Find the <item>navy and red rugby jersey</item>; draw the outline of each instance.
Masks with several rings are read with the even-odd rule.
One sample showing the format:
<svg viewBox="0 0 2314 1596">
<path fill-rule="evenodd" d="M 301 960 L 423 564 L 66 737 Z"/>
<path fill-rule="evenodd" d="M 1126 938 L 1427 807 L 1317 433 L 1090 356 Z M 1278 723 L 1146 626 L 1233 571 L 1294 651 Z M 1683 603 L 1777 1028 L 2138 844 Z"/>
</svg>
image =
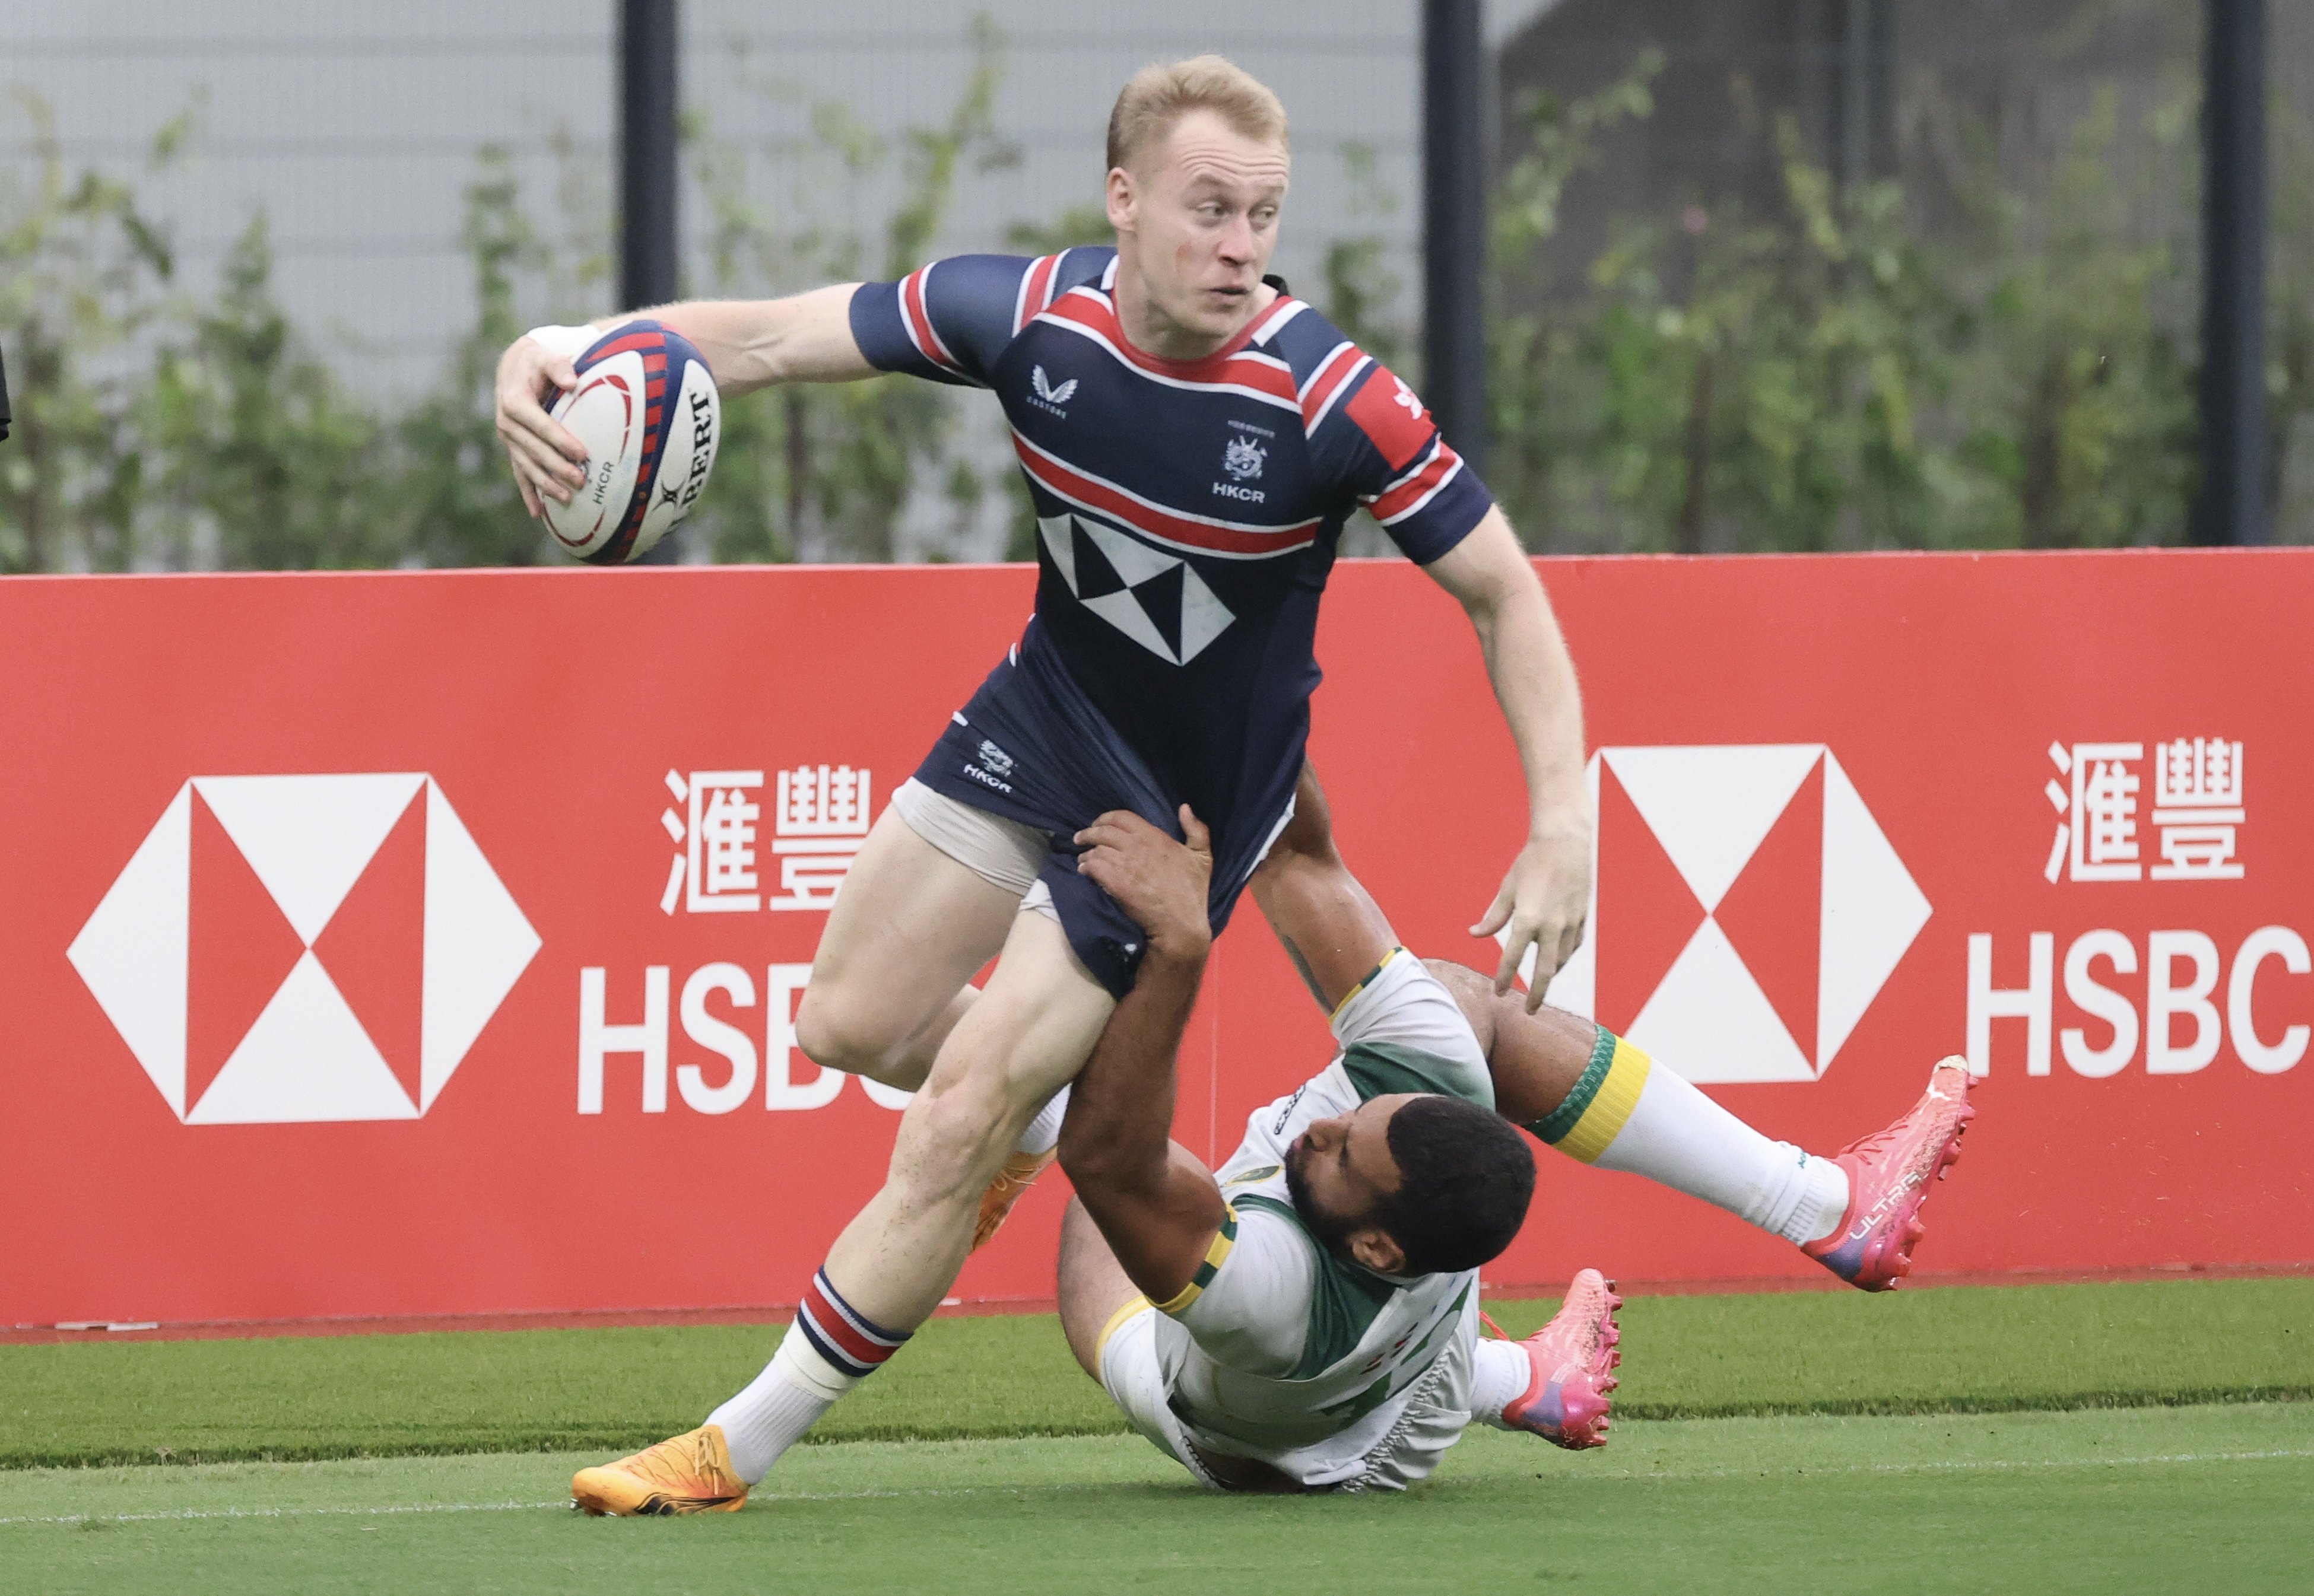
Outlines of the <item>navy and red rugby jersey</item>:
<svg viewBox="0 0 2314 1596">
<path fill-rule="evenodd" d="M 1249 870 L 1288 804 L 1303 759 L 1310 696 L 1320 678 L 1312 650 L 1318 606 L 1345 519 L 1363 504 L 1416 562 L 1436 560 L 1476 526 L 1492 502 L 1409 388 L 1305 304 L 1285 294 L 1215 355 L 1194 362 L 1157 358 L 1130 345 L 1111 295 L 1116 251 L 1101 246 L 1043 257 L 962 256 L 935 261 L 896 283 L 863 285 L 852 302 L 851 326 L 862 354 L 877 368 L 993 390 L 1003 407 L 1037 512 L 1040 571 L 1034 616 L 1019 648 L 975 702 L 986 710 L 1010 672 L 1034 672 L 1046 697 L 1082 695 L 1173 802 L 1188 802 L 1215 832 L 1215 887 L 1235 896 L 1232 855 Z M 1050 828 L 1070 818 L 1040 813 L 1002 771 L 952 772 L 936 756 L 918 778 L 963 801 Z M 1048 732 L 1056 756 L 1083 746 L 1080 726 Z M 1004 714 L 1015 739 L 1040 740 L 1023 725 L 1049 712 Z M 960 723 L 944 741 L 973 745 Z M 1171 827 L 1170 805 L 1150 817 Z"/>
</svg>

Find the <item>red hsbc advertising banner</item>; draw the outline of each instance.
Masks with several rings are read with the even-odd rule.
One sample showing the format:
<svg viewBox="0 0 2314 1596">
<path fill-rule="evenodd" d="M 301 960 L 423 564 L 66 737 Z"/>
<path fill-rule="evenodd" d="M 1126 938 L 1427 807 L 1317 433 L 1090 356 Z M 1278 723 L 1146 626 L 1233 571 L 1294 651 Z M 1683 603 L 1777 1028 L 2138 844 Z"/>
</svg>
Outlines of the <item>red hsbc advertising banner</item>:
<svg viewBox="0 0 2314 1596">
<path fill-rule="evenodd" d="M 790 1302 L 843 1223 L 881 1180 L 901 1096 L 816 1067 L 793 1049 L 791 1015 L 830 903 L 870 823 L 1026 618 L 1034 573 L 1014 567 L 57 578 L 0 586 L 0 737 L 13 771 L 0 795 L 0 1175 L 18 1221 L 0 1257 L 0 1324 L 737 1307 Z M 2314 1257 L 2304 1147 L 2313 1125 L 2314 671 L 2314 552 L 2270 551 L 1543 561 L 1584 678 L 1599 838 L 1592 939 L 1552 991 L 1700 1082 L 1764 1130 L 1827 1151 L 1900 1113 L 1941 1054 L 1968 1053 L 1983 1076 L 1968 1155 L 1930 1210 L 1922 1274 L 2304 1264 Z M 1403 563 L 1344 562 L 1326 602 L 1313 747 L 1346 853 L 1414 948 L 1491 968 L 1497 949 L 1468 935 L 1524 834 L 1524 790 L 1471 633 L 1453 602 Z M 1588 1263 L 1637 1282 L 1805 1276 L 1796 1253 L 1689 1199 L 1545 1153 L 1533 1217 L 1492 1279 L 1546 1284 Z M 1179 1136 L 1210 1160 L 1234 1145 L 1248 1114 L 1325 1063 L 1326 1026 L 1249 903 L 1222 942 L 1185 1054 Z M 958 1286 L 965 1299 L 1049 1299 L 1063 1181 L 1045 1180 Z"/>
</svg>

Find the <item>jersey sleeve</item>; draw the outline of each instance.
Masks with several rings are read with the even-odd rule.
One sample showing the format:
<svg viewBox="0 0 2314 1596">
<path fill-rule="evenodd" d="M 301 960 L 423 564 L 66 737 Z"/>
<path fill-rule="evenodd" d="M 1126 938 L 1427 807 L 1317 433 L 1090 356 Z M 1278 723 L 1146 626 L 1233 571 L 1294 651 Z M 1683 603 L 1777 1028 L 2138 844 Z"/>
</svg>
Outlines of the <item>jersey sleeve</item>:
<svg viewBox="0 0 2314 1596">
<path fill-rule="evenodd" d="M 1417 957 L 1399 948 L 1336 1009 L 1331 1026 L 1344 1051 L 1338 1063 L 1362 1100 L 1397 1092 L 1427 1092 L 1460 1098 L 1490 1109 L 1495 1106 L 1491 1074 L 1484 1053 L 1453 995 Z"/>
<path fill-rule="evenodd" d="M 1181 1324 L 1207 1355 L 1219 1364 L 1259 1376 L 1285 1377 L 1299 1363 L 1318 1281 L 1313 1248 L 1293 1221 L 1250 1204 L 1229 1206 L 1225 1221 L 1197 1276 L 1179 1297 L 1156 1306 Z"/>
<path fill-rule="evenodd" d="M 864 283 L 854 295 L 849 315 L 855 340 L 869 363 L 882 371 L 904 373 L 949 384 L 986 387 L 994 362 L 1017 332 L 1033 275 L 1049 261 L 1000 255 L 965 255 L 933 261 L 896 282 Z"/>
<path fill-rule="evenodd" d="M 1419 564 L 1429 564 L 1460 542 L 1494 505 L 1491 495 L 1440 432 L 1432 416 L 1406 383 L 1345 339 L 1302 386 L 1305 425 L 1320 465 L 1368 510 L 1406 555 Z"/>
</svg>

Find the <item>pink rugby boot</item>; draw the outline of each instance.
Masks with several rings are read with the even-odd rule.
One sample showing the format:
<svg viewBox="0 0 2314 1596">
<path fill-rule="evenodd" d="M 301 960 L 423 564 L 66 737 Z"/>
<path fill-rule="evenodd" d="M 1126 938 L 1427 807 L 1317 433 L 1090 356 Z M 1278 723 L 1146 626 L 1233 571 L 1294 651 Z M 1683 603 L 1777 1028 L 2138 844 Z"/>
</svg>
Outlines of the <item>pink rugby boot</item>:
<svg viewBox="0 0 2314 1596">
<path fill-rule="evenodd" d="M 1835 1157 L 1849 1177 L 1851 1195 L 1839 1227 L 1828 1237 L 1803 1247 L 1803 1251 L 1852 1284 L 1868 1291 L 1891 1290 L 1912 1268 L 1912 1251 L 1925 1232 L 1918 1212 L 1927 1197 L 1931 1176 L 1940 1179 L 1959 1156 L 1958 1142 L 1976 1111 L 1966 1101 L 1970 1080 L 1965 1060 L 1953 1055 L 1935 1064 L 1927 1090 L 1908 1113 L 1889 1127 L 1850 1144 Z"/>
<path fill-rule="evenodd" d="M 1613 1317 L 1622 1300 L 1597 1270 L 1585 1268 L 1575 1276 L 1560 1309 L 1542 1328 L 1518 1345 L 1526 1354 L 1532 1373 L 1525 1390 L 1503 1408 L 1505 1424 L 1538 1434 L 1563 1448 L 1580 1451 L 1606 1444 L 1612 1394 L 1621 1383 L 1612 1371 L 1620 1362 L 1620 1328 Z"/>
</svg>

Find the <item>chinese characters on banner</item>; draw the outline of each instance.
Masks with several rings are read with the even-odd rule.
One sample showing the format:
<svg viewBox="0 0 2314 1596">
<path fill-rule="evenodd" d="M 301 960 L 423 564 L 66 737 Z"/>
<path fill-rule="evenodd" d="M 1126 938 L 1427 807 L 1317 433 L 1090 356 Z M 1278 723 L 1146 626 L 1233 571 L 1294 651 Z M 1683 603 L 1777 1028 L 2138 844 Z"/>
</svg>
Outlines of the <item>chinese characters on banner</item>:
<svg viewBox="0 0 2314 1596">
<path fill-rule="evenodd" d="M 676 846 L 660 902 L 661 913 L 740 913 L 827 910 L 868 833 L 873 813 L 871 772 L 863 767 L 821 764 L 799 766 L 775 773 L 770 856 L 778 862 L 777 892 L 765 897 L 758 865 L 763 770 L 668 772 L 663 780 L 683 810 L 663 809 L 660 822 Z"/>
<path fill-rule="evenodd" d="M 2059 773 L 2044 789 L 2060 818 L 2044 875 L 2048 881 L 2229 880 L 2244 878 L 2236 828 L 2245 822 L 2242 741 L 2179 737 L 2153 745 L 2151 761 L 2142 743 L 2053 743 L 2047 751 Z M 2154 786 L 2149 820 L 2159 834 L 2158 859 L 2146 858 L 2138 818 L 2145 783 L 2139 768 L 2151 763 Z"/>
</svg>

